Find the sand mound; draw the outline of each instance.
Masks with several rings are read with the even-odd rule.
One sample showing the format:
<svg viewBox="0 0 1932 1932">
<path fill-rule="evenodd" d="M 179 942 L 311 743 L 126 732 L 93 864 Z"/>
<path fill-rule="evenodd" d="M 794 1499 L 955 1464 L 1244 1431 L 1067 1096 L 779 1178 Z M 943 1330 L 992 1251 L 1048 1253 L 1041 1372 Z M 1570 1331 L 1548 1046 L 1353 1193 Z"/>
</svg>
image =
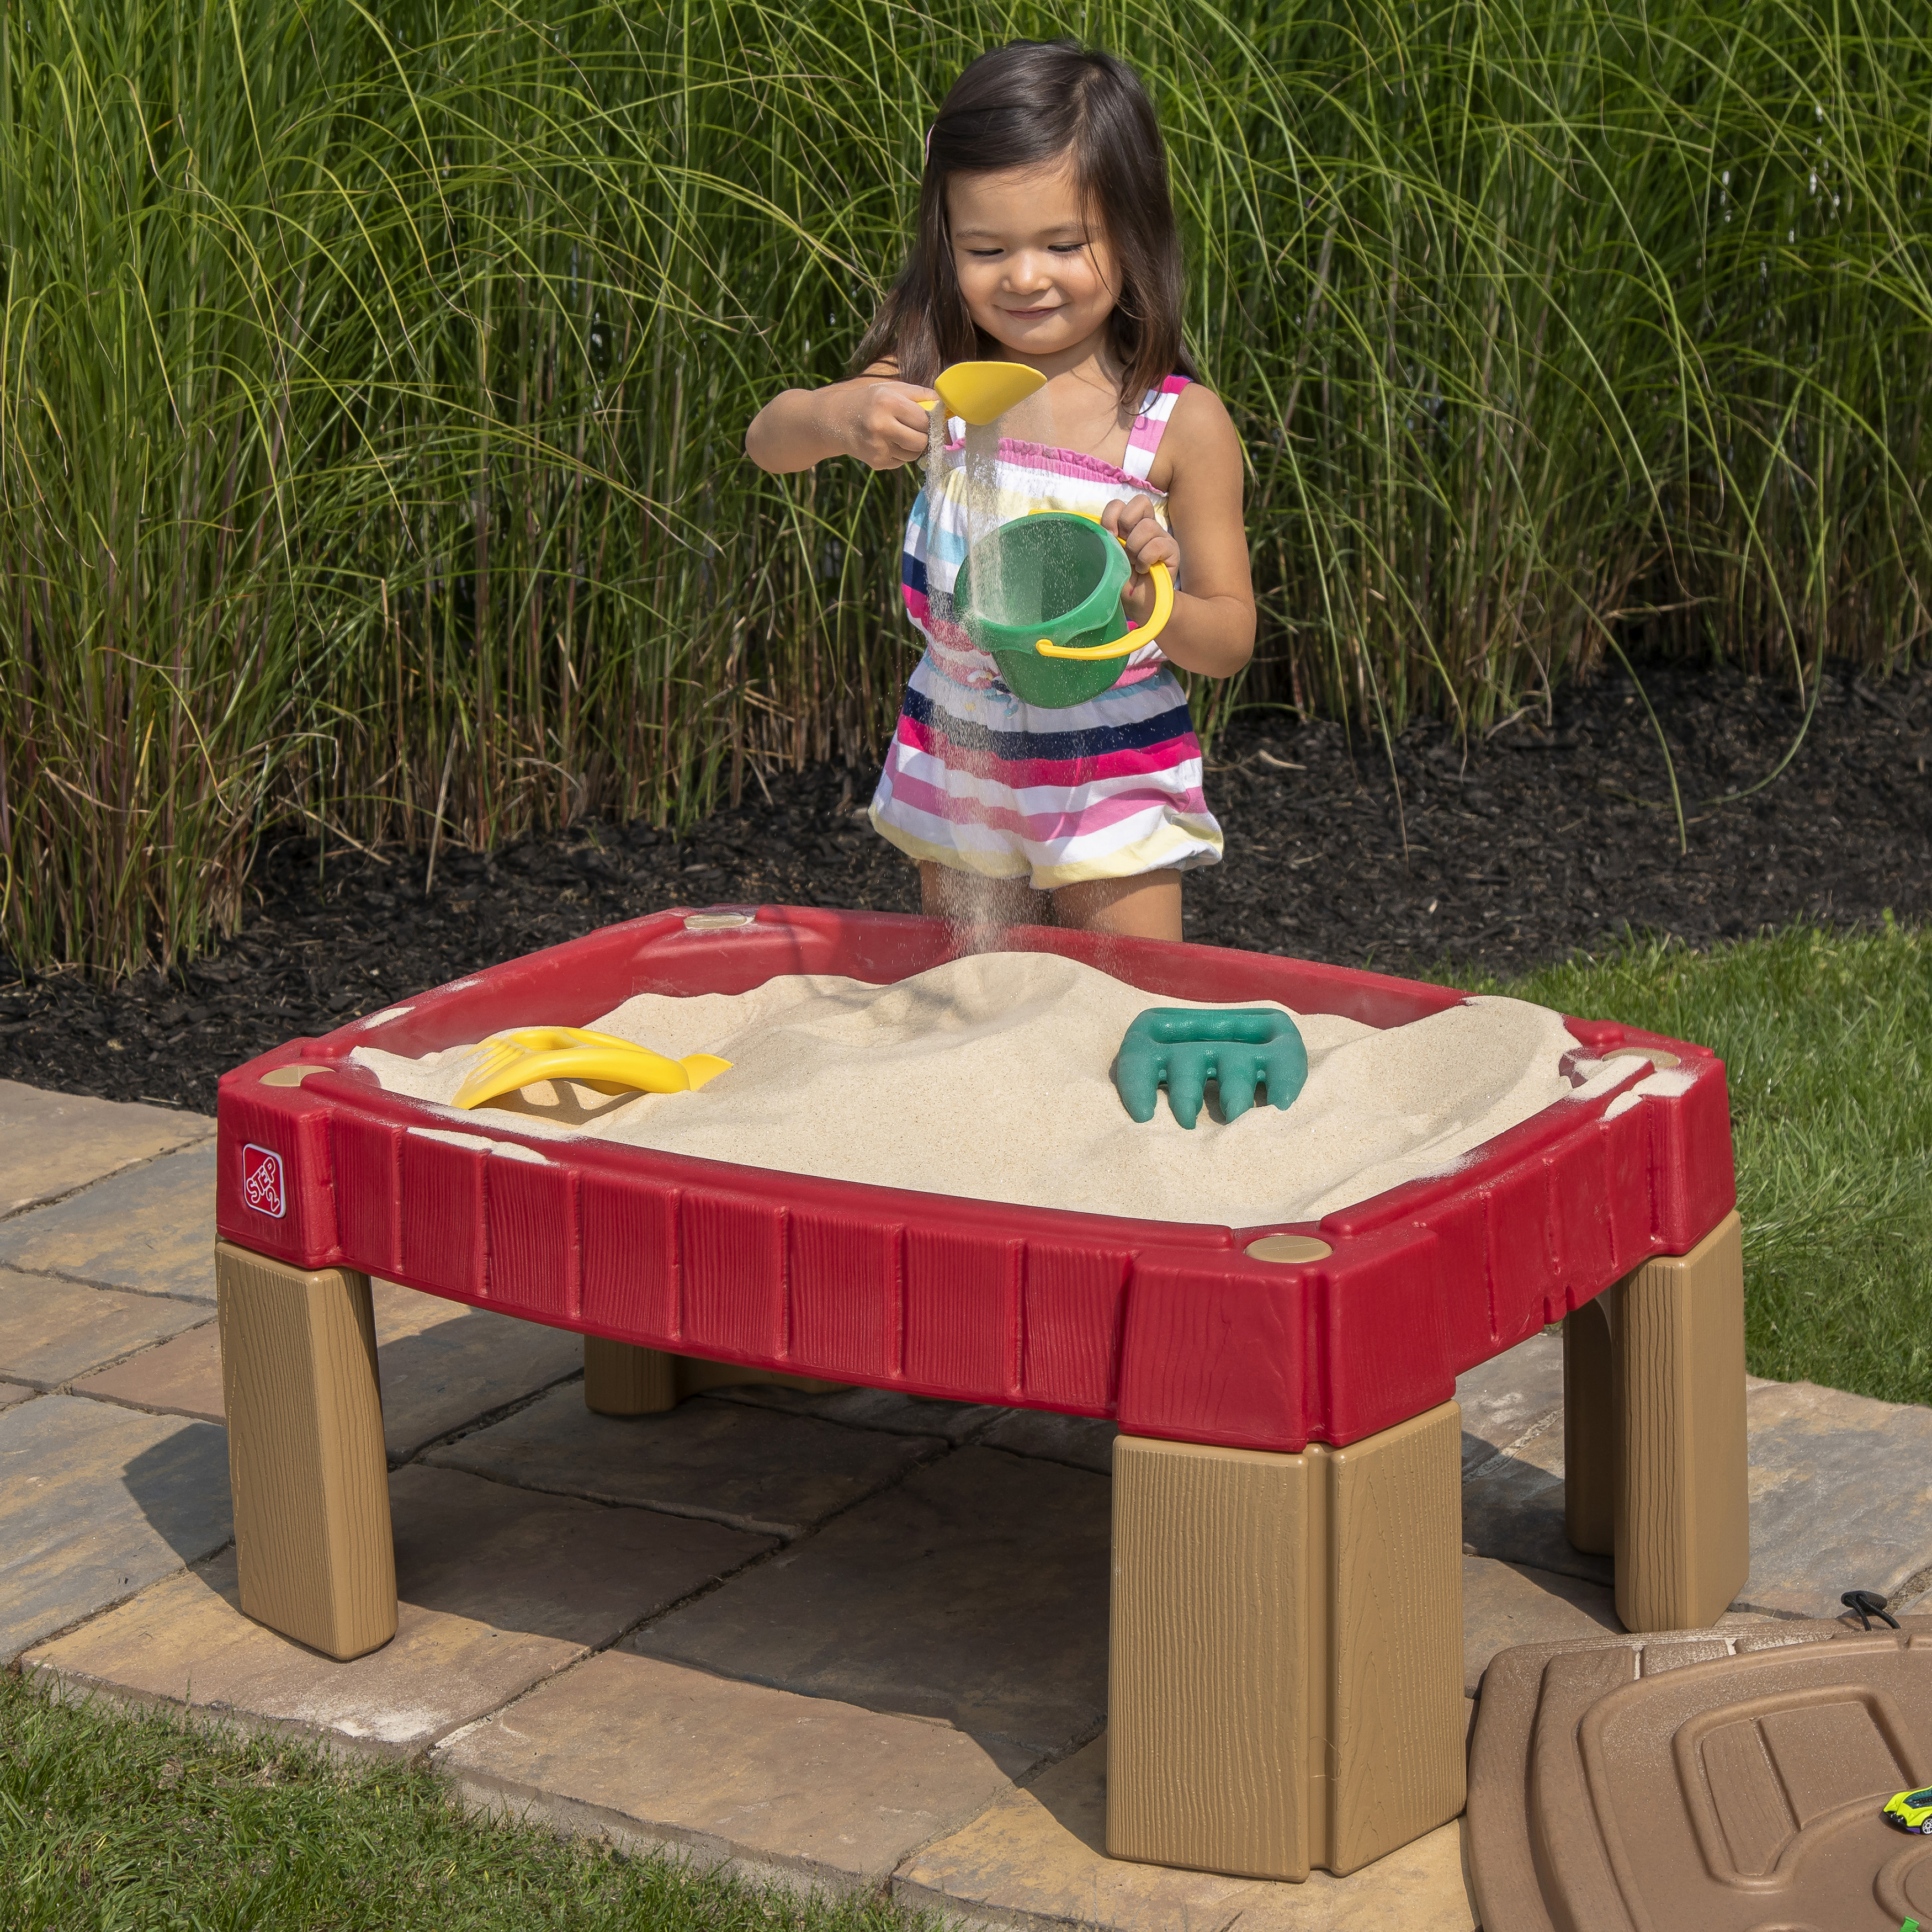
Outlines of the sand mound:
<svg viewBox="0 0 1932 1932">
<path fill-rule="evenodd" d="M 778 1170 L 1000 1201 L 1126 1216 L 1240 1226 L 1312 1218 L 1433 1172 L 1550 1105 L 1642 1070 L 1624 1064 L 1576 1089 L 1558 1064 L 1576 1045 L 1554 1012 L 1519 1000 L 1487 998 L 1385 1031 L 1330 1015 L 1295 1015 L 1309 1049 L 1310 1076 L 1292 1108 L 1258 1107 L 1230 1124 L 1209 1118 L 1184 1130 L 1162 1103 L 1152 1124 L 1132 1123 L 1115 1094 L 1109 1068 L 1128 1022 L 1150 1005 L 1202 1004 L 1161 1000 L 1079 963 L 1049 954 L 993 953 L 967 958 L 886 987 L 831 976 L 782 976 L 742 995 L 638 996 L 591 1024 L 673 1057 L 703 1050 L 734 1063 L 698 1094 L 608 1096 L 572 1083 L 542 1083 L 470 1114 L 448 1110 L 449 1124 L 509 1124 L 535 1135 L 581 1135 Z M 446 1104 L 463 1080 L 472 1048 L 459 1047 L 412 1060 L 363 1046 L 352 1055 L 390 1090 Z"/>
</svg>

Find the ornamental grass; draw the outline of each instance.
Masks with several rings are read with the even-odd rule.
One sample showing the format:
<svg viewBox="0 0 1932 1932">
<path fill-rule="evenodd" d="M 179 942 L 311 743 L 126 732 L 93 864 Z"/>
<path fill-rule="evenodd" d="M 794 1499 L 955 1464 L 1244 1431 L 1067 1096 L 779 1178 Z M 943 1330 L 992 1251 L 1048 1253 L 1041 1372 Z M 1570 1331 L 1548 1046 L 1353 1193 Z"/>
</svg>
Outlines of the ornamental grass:
<svg viewBox="0 0 1932 1932">
<path fill-rule="evenodd" d="M 1004 38 L 1073 34 L 1132 59 L 1156 94 L 1190 256 L 1190 340 L 1245 436 L 1262 638 L 1245 680 L 1194 694 L 1206 730 L 1242 704 L 1341 710 L 1372 733 L 1423 709 L 1480 732 L 1607 653 L 1724 657 L 1802 680 L 1828 651 L 1882 673 L 1924 652 L 1929 554 L 1923 433 L 1932 362 L 1926 196 L 1932 38 L 1918 12 L 1739 0 L 1238 6 L 1127 0 L 1067 9 L 868 0 L 638 5 L 232 0 L 22 0 L 0 20 L 0 184 L 7 280 L 0 340 L 0 947 L 116 972 L 195 951 L 234 921 L 260 841 L 273 828 L 415 854 L 598 814 L 686 819 L 778 764 L 873 754 L 912 658 L 894 579 L 911 478 L 836 463 L 800 479 L 764 477 L 740 454 L 746 422 L 777 388 L 836 377 L 901 255 L 932 105 L 967 58 Z"/>
</svg>

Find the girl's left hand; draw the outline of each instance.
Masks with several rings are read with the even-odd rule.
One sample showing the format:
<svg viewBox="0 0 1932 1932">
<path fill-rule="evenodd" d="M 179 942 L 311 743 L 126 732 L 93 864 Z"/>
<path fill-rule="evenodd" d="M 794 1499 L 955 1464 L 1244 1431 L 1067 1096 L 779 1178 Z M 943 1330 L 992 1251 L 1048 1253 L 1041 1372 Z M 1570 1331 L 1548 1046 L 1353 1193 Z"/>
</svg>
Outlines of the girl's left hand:
<svg viewBox="0 0 1932 1932">
<path fill-rule="evenodd" d="M 1166 565 L 1171 572 L 1178 567 L 1180 549 L 1173 536 L 1155 518 L 1150 499 L 1143 494 L 1108 503 L 1101 514 L 1102 526 L 1118 538 L 1126 552 L 1133 572 L 1122 592 L 1122 608 L 1131 622 L 1137 626 L 1146 621 L 1154 608 L 1154 593 L 1149 572 L 1154 563 Z"/>
</svg>

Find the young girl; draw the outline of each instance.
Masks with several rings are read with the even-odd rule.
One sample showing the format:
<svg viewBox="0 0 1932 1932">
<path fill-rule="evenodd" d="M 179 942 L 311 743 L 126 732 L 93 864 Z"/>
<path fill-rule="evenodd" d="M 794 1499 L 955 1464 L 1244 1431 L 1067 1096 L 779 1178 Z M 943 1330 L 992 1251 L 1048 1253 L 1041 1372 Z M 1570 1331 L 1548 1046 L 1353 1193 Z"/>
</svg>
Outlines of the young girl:
<svg viewBox="0 0 1932 1932">
<path fill-rule="evenodd" d="M 1180 259 L 1156 116 L 1134 73 L 1116 59 L 1067 44 L 1018 43 L 981 56 L 961 74 L 928 134 L 916 236 L 904 267 L 854 359 L 862 372 L 848 382 L 777 396 L 750 425 L 746 453 L 768 472 L 796 472 L 840 454 L 887 470 L 926 454 L 933 378 L 956 361 L 1003 358 L 1040 371 L 1059 447 L 1002 439 L 996 470 L 1001 518 L 1042 508 L 1097 514 L 1133 565 L 1122 604 L 1132 624 L 1145 622 L 1154 602 L 1150 566 L 1168 565 L 1177 588 L 1172 620 L 1099 698 L 1066 710 L 1030 706 L 1015 698 L 958 623 L 951 594 L 968 541 L 966 505 L 928 482 L 914 506 L 904 548 L 904 598 L 927 648 L 912 676 L 870 814 L 878 831 L 919 862 L 926 911 L 971 922 L 1043 922 L 1045 892 L 1059 925 L 1179 940 L 1181 873 L 1220 859 L 1222 834 L 1203 797 L 1202 753 L 1170 663 L 1216 678 L 1237 673 L 1251 656 L 1256 618 L 1242 514 L 1242 453 L 1226 409 L 1199 381 L 1182 345 Z"/>
</svg>

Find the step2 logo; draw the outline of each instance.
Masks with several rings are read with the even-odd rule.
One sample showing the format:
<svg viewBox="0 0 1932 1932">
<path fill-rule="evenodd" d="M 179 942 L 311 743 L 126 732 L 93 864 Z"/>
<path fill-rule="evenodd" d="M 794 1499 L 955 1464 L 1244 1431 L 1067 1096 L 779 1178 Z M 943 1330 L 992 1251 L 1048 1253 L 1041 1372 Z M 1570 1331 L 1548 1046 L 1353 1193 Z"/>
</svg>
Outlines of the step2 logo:
<svg viewBox="0 0 1932 1932">
<path fill-rule="evenodd" d="M 274 1218 L 282 1218 L 286 1212 L 283 1166 L 280 1156 L 274 1151 L 250 1144 L 244 1146 L 243 1156 L 242 1193 L 244 1204 L 256 1211 Z"/>
</svg>

